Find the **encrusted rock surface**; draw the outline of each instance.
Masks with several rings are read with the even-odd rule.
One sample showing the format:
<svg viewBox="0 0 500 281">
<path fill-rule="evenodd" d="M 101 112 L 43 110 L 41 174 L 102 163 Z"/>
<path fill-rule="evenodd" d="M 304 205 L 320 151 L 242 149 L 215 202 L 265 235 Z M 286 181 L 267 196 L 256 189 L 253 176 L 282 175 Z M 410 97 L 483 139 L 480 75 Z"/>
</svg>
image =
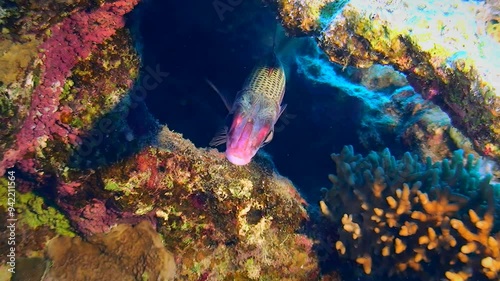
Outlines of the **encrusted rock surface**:
<svg viewBox="0 0 500 281">
<path fill-rule="evenodd" d="M 408 1 L 380 0 L 366 2 L 361 0 L 341 1 L 326 0 L 322 1 L 296 1 L 268 0 L 277 8 L 277 12 L 285 26 L 292 35 L 312 35 L 332 61 L 347 66 L 367 67 L 375 63 L 392 65 L 396 69 L 406 74 L 411 85 L 427 99 L 431 99 L 449 114 L 454 124 L 473 140 L 474 147 L 483 154 L 498 159 L 500 155 L 500 60 L 500 44 L 485 34 L 484 22 L 476 21 L 476 14 L 480 8 L 460 1 L 429 1 L 425 3 Z"/>
</svg>

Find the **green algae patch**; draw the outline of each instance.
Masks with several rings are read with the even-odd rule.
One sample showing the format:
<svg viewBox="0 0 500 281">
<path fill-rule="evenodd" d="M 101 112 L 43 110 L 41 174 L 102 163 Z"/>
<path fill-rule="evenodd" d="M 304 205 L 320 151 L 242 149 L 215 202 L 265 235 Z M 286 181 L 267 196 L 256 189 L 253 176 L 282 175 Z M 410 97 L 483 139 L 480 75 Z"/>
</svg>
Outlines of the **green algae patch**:
<svg viewBox="0 0 500 281">
<path fill-rule="evenodd" d="M 126 188 L 121 187 L 119 184 L 111 180 L 106 180 L 105 183 L 104 190 L 114 192 L 122 192 L 126 195 L 130 195 L 131 190 Z"/>
<path fill-rule="evenodd" d="M 69 220 L 55 208 L 47 205 L 45 201 L 42 197 L 36 195 L 32 192 L 22 193 L 15 191 L 15 203 L 14 207 L 18 216 L 18 220 L 32 228 L 36 228 L 46 226 L 61 235 L 73 237 L 75 234 L 71 228 Z M 2 178 L 0 181 L 0 198 L 8 198 L 8 184 L 6 179 Z M 9 207 L 6 200 L 0 201 L 0 206 L 6 209 Z"/>
</svg>

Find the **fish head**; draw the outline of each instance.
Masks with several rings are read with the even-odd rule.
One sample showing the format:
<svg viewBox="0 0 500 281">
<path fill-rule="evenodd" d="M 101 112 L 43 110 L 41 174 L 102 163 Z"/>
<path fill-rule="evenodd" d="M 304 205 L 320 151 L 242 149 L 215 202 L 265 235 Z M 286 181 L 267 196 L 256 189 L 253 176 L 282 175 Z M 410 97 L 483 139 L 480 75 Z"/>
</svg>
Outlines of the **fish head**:
<svg viewBox="0 0 500 281">
<path fill-rule="evenodd" d="M 244 165 L 248 164 L 260 148 L 271 141 L 273 137 L 277 114 L 275 109 L 262 107 L 266 105 L 257 104 L 247 110 L 247 107 L 240 107 L 235 111 L 226 140 L 226 149 L 225 154 L 227 159 L 232 163 L 236 165 Z"/>
</svg>

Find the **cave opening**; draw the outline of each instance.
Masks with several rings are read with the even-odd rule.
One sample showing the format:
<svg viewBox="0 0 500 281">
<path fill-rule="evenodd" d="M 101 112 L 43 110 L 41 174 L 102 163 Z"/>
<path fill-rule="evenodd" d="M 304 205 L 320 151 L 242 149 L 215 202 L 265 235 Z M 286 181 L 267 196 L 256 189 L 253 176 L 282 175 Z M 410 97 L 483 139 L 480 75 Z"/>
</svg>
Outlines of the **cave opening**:
<svg viewBox="0 0 500 281">
<path fill-rule="evenodd" d="M 204 80 L 209 79 L 220 91 L 233 95 L 239 91 L 256 62 L 272 48 L 273 36 L 277 21 L 272 9 L 259 0 L 241 1 L 222 12 L 216 8 L 217 1 L 209 0 L 193 3 L 186 1 L 159 1 L 150 0 L 140 4 L 131 16 L 129 21 L 137 49 L 141 55 L 143 72 L 149 69 L 160 69 L 169 74 L 168 78 L 148 92 L 145 102 L 152 115 L 162 124 L 166 124 L 171 130 L 181 133 L 198 147 L 208 147 L 211 139 L 224 123 L 227 111 L 221 99 Z M 320 187 L 331 187 L 327 175 L 336 171 L 329 155 L 342 149 L 343 145 L 352 144 L 359 148 L 356 132 L 359 119 L 355 100 L 339 102 L 340 96 L 316 94 L 323 91 L 298 73 L 292 51 L 288 51 L 286 92 L 283 104 L 287 104 L 287 117 L 280 119 L 276 125 L 276 133 L 272 142 L 263 148 L 272 158 L 279 173 L 291 179 L 306 199 L 312 203 L 320 199 Z M 333 113 L 331 105 L 339 103 Z M 322 89 L 331 93 L 336 89 Z M 218 150 L 225 150 L 223 145 Z"/>
</svg>

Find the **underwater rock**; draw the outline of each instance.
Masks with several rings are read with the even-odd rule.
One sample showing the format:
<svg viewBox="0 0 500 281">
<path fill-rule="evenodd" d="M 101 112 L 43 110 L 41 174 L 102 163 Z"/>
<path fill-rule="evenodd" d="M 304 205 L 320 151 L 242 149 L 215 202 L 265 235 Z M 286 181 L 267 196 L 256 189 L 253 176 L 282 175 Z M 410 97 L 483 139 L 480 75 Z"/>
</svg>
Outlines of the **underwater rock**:
<svg viewBox="0 0 500 281">
<path fill-rule="evenodd" d="M 107 233 L 99 234 L 88 237 L 86 242 L 79 237 L 72 238 L 63 236 L 55 238 L 48 242 L 46 253 L 47 258 L 51 260 L 51 265 L 43 280 L 69 280 L 73 281 L 82 280 L 160 280 L 175 280 L 176 266 L 173 255 L 164 248 L 161 237 L 149 222 L 144 221 L 134 226 L 122 224 L 115 226 Z"/>
<path fill-rule="evenodd" d="M 41 281 L 44 274 L 47 266 L 46 262 L 43 258 L 39 257 L 34 257 L 32 258 L 19 258 L 16 265 L 17 269 L 15 273 L 9 281 Z"/>
<path fill-rule="evenodd" d="M 0 25 L 2 28 L 0 35 L 0 39 L 16 40 L 24 40 L 25 34 L 38 35 L 42 35 L 48 29 L 76 11 L 86 9 L 92 9 L 99 3 L 110 2 L 112 1 L 77 0 L 68 1 L 54 0 L 43 1 L 29 0 L 11 0 L 7 1 L 3 1 L 0 10 Z"/>
<path fill-rule="evenodd" d="M 411 87 L 402 73 L 395 71 L 391 66 L 373 65 L 365 69 L 359 69 L 352 67 L 342 68 L 329 62 L 323 54 L 318 50 L 297 55 L 296 60 L 299 74 L 304 76 L 306 81 L 310 81 L 312 95 L 330 97 L 333 101 L 326 102 L 322 99 L 315 103 L 313 113 L 318 121 L 329 126 L 341 122 L 342 118 L 347 118 L 357 125 L 356 130 L 360 144 L 368 150 L 380 150 L 389 146 L 395 151 L 412 151 L 418 154 L 421 159 L 431 157 L 433 161 L 438 161 L 451 156 L 453 151 L 457 149 L 462 149 L 468 154 L 478 155 L 469 139 L 453 126 L 451 121 L 447 114 L 431 101 L 426 100 Z M 323 136 L 323 141 L 333 139 L 335 135 Z"/>
<path fill-rule="evenodd" d="M 406 276 L 418 276 L 422 280 L 441 280 L 445 277 L 449 280 L 498 280 L 500 273 L 500 208 L 500 185 L 491 183 L 491 175 L 483 176 L 480 170 L 479 162 L 470 155 L 465 161 L 462 151 L 456 151 L 452 159 L 434 163 L 428 158 L 426 164 L 419 163 L 418 158 L 406 153 L 402 160 L 396 160 L 387 149 L 382 152 L 371 152 L 365 157 L 354 153 L 352 146 L 347 146 L 338 154 L 331 154 L 337 168 L 336 174 L 328 176 L 333 184 L 331 189 L 325 192 L 324 200 L 319 203 L 323 214 L 331 219 L 338 228 L 339 237 L 334 246 L 342 257 L 357 262 L 365 274 L 386 278 L 395 274 Z"/>
<path fill-rule="evenodd" d="M 233 166 L 217 151 L 196 148 L 190 141 L 164 127 L 158 136 L 156 144 L 146 147 L 134 155 L 112 165 L 89 172 L 71 194 L 61 195 L 57 200 L 60 207 L 68 213 L 77 230 L 90 235 L 90 231 L 107 232 L 114 224 L 140 219 L 154 221 L 165 240 L 165 247 L 176 256 L 178 268 L 177 277 L 185 280 L 264 279 L 276 280 L 289 277 L 294 280 L 310 280 L 319 277 L 317 258 L 313 250 L 313 241 L 301 232 L 302 226 L 308 219 L 303 200 L 291 182 L 276 173 L 271 162 L 261 156 L 247 166 Z M 84 194 L 96 194 L 91 202 L 87 202 Z"/>
<path fill-rule="evenodd" d="M 267 0 L 277 7 L 279 16 L 290 33 L 296 35 L 313 35 L 330 60 L 345 66 L 367 67 L 375 63 L 392 65 L 396 69 L 406 74 L 411 85 L 426 99 L 430 99 L 440 106 L 451 118 L 455 126 L 459 128 L 471 139 L 475 149 L 485 155 L 500 159 L 500 61 L 492 58 L 500 57 L 500 45 L 490 37 L 479 32 L 485 24 L 476 22 L 474 9 L 460 1 L 433 1 L 423 4 L 416 2 L 384 0 L 371 1 L 369 6 L 362 0 L 340 1 L 327 0 L 307 2 L 300 0 L 291 1 Z"/>
</svg>

